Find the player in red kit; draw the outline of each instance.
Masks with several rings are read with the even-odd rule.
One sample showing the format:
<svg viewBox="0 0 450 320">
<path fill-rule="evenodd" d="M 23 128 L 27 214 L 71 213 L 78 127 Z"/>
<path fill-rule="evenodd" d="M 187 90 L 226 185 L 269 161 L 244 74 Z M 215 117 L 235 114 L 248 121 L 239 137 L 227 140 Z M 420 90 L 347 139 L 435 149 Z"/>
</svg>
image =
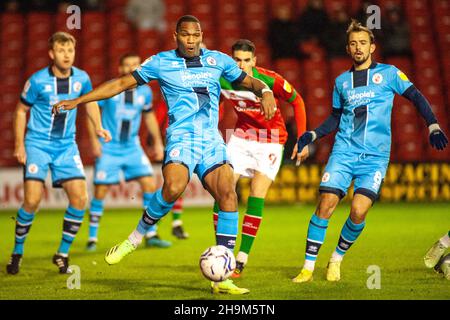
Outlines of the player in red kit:
<svg viewBox="0 0 450 320">
<path fill-rule="evenodd" d="M 231 102 L 238 117 L 235 129 L 227 144 L 227 154 L 233 166 L 236 184 L 241 176 L 251 178 L 250 193 L 242 228 L 242 239 L 239 252 L 236 257 L 237 264 L 233 277 L 239 277 L 248 261 L 248 256 L 260 225 L 264 206 L 264 200 L 269 189 L 276 176 L 281 165 L 284 145 L 289 137 L 279 106 L 272 120 L 266 121 L 260 110 L 260 99 L 251 92 L 233 84 L 221 78 L 221 93 L 223 98 Z M 277 100 L 277 106 L 280 100 L 288 102 L 294 109 L 298 138 L 306 129 L 306 115 L 304 101 L 298 92 L 281 76 L 275 72 L 265 69 L 256 66 L 255 46 L 250 40 L 239 40 L 232 47 L 232 56 L 242 70 L 267 84 Z M 307 148 L 297 155 L 297 150 L 295 146 L 291 159 L 297 158 L 297 164 L 307 158 L 308 154 Z M 218 205 L 214 205 L 214 225 L 217 223 Z"/>
</svg>

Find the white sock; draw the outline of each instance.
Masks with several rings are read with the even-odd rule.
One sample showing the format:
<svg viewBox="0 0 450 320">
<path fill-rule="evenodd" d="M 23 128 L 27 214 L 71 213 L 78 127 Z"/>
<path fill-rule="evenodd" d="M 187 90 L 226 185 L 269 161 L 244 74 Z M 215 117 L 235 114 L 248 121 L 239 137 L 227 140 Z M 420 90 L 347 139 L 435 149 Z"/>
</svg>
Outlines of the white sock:
<svg viewBox="0 0 450 320">
<path fill-rule="evenodd" d="M 330 261 L 335 262 L 339 262 L 343 260 L 343 255 L 339 254 L 338 252 L 334 251 L 331 257 Z"/>
<path fill-rule="evenodd" d="M 448 234 L 446 234 L 439 240 L 446 248 L 450 247 L 450 236 L 449 238 Z"/>
<path fill-rule="evenodd" d="M 142 242 L 142 238 L 143 240 L 144 235 L 140 233 L 136 230 L 135 230 L 129 235 L 128 240 L 134 245 L 132 246 L 138 247 Z"/>
<path fill-rule="evenodd" d="M 181 219 L 176 219 L 178 220 L 174 220 L 172 223 L 172 227 L 174 228 L 182 225 L 183 223 Z"/>
<path fill-rule="evenodd" d="M 305 260 L 303 268 L 308 270 L 310 271 L 314 271 L 316 261 L 310 260 Z"/>
<path fill-rule="evenodd" d="M 241 251 L 240 250 L 236 258 L 236 261 L 243 263 L 245 265 L 247 264 L 248 258 L 248 254 L 245 253 Z"/>
</svg>

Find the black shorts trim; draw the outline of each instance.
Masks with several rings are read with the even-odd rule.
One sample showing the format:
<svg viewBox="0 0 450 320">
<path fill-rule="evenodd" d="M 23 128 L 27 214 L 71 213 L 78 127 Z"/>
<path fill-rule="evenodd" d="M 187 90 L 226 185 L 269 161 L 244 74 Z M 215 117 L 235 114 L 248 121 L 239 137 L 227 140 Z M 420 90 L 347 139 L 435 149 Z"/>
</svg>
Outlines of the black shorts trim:
<svg viewBox="0 0 450 320">
<path fill-rule="evenodd" d="M 319 193 L 330 193 L 334 194 L 338 196 L 340 200 L 345 197 L 346 193 L 340 189 L 331 187 L 319 187 Z"/>
<path fill-rule="evenodd" d="M 148 175 L 143 175 L 130 178 L 124 180 L 127 182 L 128 182 L 139 179 L 145 177 L 153 177 L 153 174 L 146 174 Z"/>
<path fill-rule="evenodd" d="M 29 177 L 30 178 L 24 177 L 23 181 L 24 179 L 24 183 L 25 182 L 29 180 L 32 181 L 39 181 L 43 183 L 44 184 L 45 184 L 45 180 L 44 179 Z"/>
<path fill-rule="evenodd" d="M 58 180 L 52 183 L 53 188 L 61 188 L 63 187 L 62 184 L 68 181 L 75 180 L 85 180 L 87 179 L 83 176 L 78 176 L 80 177 L 74 177 L 63 179 Z"/>
<path fill-rule="evenodd" d="M 111 185 L 116 185 L 120 184 L 120 181 L 116 181 L 118 182 L 101 183 L 99 183 L 93 182 L 94 187 L 95 186 L 102 185 L 113 186 Z"/>
<path fill-rule="evenodd" d="M 207 175 L 220 167 L 227 164 L 230 165 L 233 169 L 233 167 L 229 161 L 227 160 L 220 162 L 215 164 L 209 168 L 205 171 L 202 177 L 200 177 L 200 180 L 204 188 L 206 189 L 205 179 Z"/>
<path fill-rule="evenodd" d="M 188 165 L 181 161 L 171 160 L 169 161 L 168 161 L 164 163 L 163 162 L 162 169 L 164 169 L 164 167 L 168 165 L 173 163 L 178 164 L 180 164 L 186 167 L 188 170 L 189 172 L 189 168 Z"/>
<path fill-rule="evenodd" d="M 354 194 L 360 194 L 365 196 L 372 200 L 372 202 L 374 202 L 379 198 L 379 194 L 376 193 L 368 189 L 364 188 L 357 188 L 359 189 L 355 190 Z"/>
</svg>

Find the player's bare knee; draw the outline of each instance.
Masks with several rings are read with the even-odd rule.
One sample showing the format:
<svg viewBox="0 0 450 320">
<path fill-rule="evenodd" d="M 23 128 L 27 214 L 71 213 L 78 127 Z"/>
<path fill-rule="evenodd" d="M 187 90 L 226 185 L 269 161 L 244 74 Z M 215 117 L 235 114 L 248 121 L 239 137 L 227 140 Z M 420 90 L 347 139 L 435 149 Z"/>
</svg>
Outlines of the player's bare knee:
<svg viewBox="0 0 450 320">
<path fill-rule="evenodd" d="M 69 199 L 70 205 L 77 209 L 83 210 L 86 207 L 88 199 L 88 195 L 87 192 L 83 191 L 81 191 L 74 194 L 70 195 Z"/>
<path fill-rule="evenodd" d="M 36 212 L 40 203 L 40 197 L 33 196 L 31 197 L 25 197 L 23 205 L 23 209 L 27 212 Z"/>
<path fill-rule="evenodd" d="M 316 213 L 317 216 L 322 219 L 329 219 L 332 215 L 335 209 L 339 202 L 339 198 L 337 196 L 333 195 L 326 194 L 322 194 L 320 198 L 319 204 L 317 208 Z"/>
<path fill-rule="evenodd" d="M 164 200 L 168 202 L 173 202 L 177 200 L 181 195 L 183 193 L 186 186 L 183 182 L 178 181 L 174 180 L 175 181 L 168 181 L 164 183 L 162 192 Z"/>
<path fill-rule="evenodd" d="M 232 189 L 227 189 L 229 190 L 224 190 L 221 192 L 219 192 L 218 198 L 217 200 L 221 209 L 222 210 L 229 211 L 233 211 L 237 210 L 237 203 L 238 201 L 236 192 Z"/>
<path fill-rule="evenodd" d="M 364 222 L 366 216 L 368 211 L 368 209 L 361 205 L 357 204 L 352 204 L 350 215 L 350 217 L 353 223 L 358 224 Z"/>
</svg>

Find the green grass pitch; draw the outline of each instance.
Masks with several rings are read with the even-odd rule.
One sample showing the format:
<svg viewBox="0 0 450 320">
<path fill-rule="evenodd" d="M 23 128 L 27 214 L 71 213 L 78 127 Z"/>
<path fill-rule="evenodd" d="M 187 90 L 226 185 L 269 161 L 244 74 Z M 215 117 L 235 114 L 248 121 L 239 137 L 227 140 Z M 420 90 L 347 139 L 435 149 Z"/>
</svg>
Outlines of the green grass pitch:
<svg viewBox="0 0 450 320">
<path fill-rule="evenodd" d="M 25 246 L 25 254 L 20 274 L 13 276 L 6 275 L 5 267 L 13 246 L 14 211 L 0 211 L 0 299 L 238 299 L 435 299 L 450 299 L 450 282 L 424 267 L 423 256 L 429 247 L 450 228 L 450 204 L 376 204 L 369 214 L 364 232 L 346 256 L 342 265 L 342 280 L 337 283 L 328 283 L 325 279 L 325 269 L 327 261 L 336 244 L 342 225 L 348 214 L 349 204 L 341 204 L 330 222 L 325 243 L 321 249 L 313 283 L 295 284 L 290 281 L 299 272 L 303 259 L 307 226 L 314 206 L 274 206 L 266 208 L 261 229 L 255 242 L 249 262 L 242 278 L 235 282 L 252 290 L 249 296 L 213 296 L 209 290 L 209 284 L 200 273 L 197 260 L 203 250 L 214 243 L 212 216 L 208 208 L 187 208 L 183 214 L 186 230 L 191 234 L 188 240 L 175 240 L 170 233 L 170 216 L 166 217 L 159 229 L 162 237 L 173 241 L 173 247 L 168 249 L 149 249 L 142 247 L 122 261 L 119 265 L 109 266 L 103 261 L 103 255 L 109 247 L 126 238 L 136 225 L 140 216 L 140 210 L 106 210 L 102 220 L 98 253 L 89 253 L 84 251 L 88 235 L 88 218 L 84 223 L 72 247 L 70 264 L 79 265 L 81 272 L 81 288 L 70 290 L 66 286 L 68 275 L 57 274 L 57 268 L 50 261 L 60 242 L 63 210 L 43 210 L 37 215 Z M 367 273 L 367 268 L 372 265 L 379 266 L 381 271 L 381 288 L 369 290 L 366 284 L 371 274 Z"/>
</svg>

